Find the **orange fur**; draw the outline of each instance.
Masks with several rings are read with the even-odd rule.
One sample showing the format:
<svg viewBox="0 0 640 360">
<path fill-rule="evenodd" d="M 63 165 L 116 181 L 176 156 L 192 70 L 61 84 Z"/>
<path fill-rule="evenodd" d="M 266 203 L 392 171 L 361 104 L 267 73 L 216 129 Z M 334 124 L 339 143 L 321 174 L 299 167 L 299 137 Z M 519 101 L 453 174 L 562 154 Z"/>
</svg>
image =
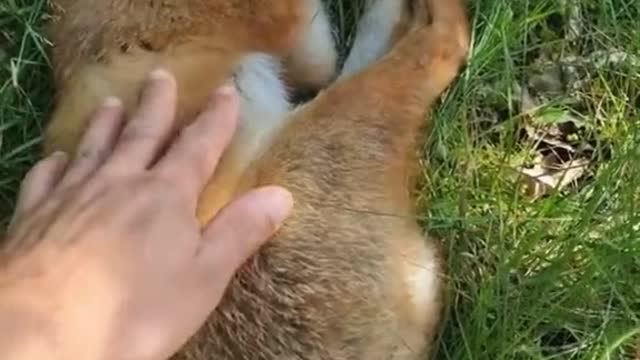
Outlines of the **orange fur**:
<svg viewBox="0 0 640 360">
<path fill-rule="evenodd" d="M 235 277 L 217 311 L 175 359 L 320 359 L 415 360 L 428 350 L 437 325 L 442 301 L 439 254 L 411 218 L 416 215 L 410 190 L 416 170 L 414 150 L 430 105 L 454 79 L 467 53 L 468 32 L 466 16 L 460 0 L 414 0 L 412 14 L 404 17 L 395 29 L 393 49 L 380 60 L 355 75 L 338 80 L 303 107 L 290 114 L 273 135 L 265 137 L 262 151 L 248 154 L 239 142 L 233 143 L 200 200 L 199 217 L 204 224 L 236 193 L 261 185 L 278 184 L 291 190 L 296 200 L 294 214 L 270 243 L 257 253 Z M 135 105 L 145 74 L 159 64 L 176 73 L 179 89 L 179 118 L 186 123 L 202 107 L 212 90 L 231 77 L 242 56 L 259 50 L 289 60 L 310 16 L 308 4 L 301 0 L 167 0 L 163 1 L 105 0 L 56 0 L 64 14 L 51 26 L 59 101 L 46 133 L 46 151 L 74 149 L 90 115 L 103 97 L 111 94 L 123 98 L 128 109 Z M 291 71 L 305 74 L 298 83 L 308 83 L 309 68 L 304 71 Z M 311 82 L 317 87 L 330 79 L 325 76 Z M 424 293 L 415 292 L 422 286 L 427 288 Z M 379 214 L 404 214 L 397 217 Z"/>
</svg>

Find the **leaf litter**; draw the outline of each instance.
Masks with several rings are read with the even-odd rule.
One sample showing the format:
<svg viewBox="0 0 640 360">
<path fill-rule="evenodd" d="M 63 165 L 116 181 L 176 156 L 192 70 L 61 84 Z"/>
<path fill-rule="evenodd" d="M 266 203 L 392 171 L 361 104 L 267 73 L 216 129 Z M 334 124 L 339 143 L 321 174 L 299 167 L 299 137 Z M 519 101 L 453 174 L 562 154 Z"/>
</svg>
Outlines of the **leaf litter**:
<svg viewBox="0 0 640 360">
<path fill-rule="evenodd" d="M 518 113 L 508 118 L 517 120 L 520 130 L 519 144 L 528 151 L 528 156 L 521 156 L 512 166 L 515 179 L 523 186 L 524 193 L 534 200 L 559 191 L 579 188 L 597 169 L 601 162 L 607 160 L 607 145 L 589 119 L 595 115 L 587 115 L 588 103 L 594 101 L 587 98 L 599 71 L 618 70 L 640 81 L 640 55 L 611 48 L 583 51 L 579 54 L 566 50 L 558 51 L 557 47 L 551 46 L 539 51 L 525 65 L 524 79 L 510 85 L 516 103 L 511 107 L 504 103 L 504 99 L 497 99 L 503 104 L 496 104 L 496 98 L 491 99 L 492 93 L 497 86 L 489 86 L 479 93 L 487 99 L 487 106 L 473 111 L 474 119 L 481 124 L 495 125 L 501 121 L 500 108 L 516 108 Z M 564 43 L 575 44 L 584 37 L 585 23 L 579 2 L 572 0 L 563 0 L 566 11 L 562 34 Z"/>
</svg>

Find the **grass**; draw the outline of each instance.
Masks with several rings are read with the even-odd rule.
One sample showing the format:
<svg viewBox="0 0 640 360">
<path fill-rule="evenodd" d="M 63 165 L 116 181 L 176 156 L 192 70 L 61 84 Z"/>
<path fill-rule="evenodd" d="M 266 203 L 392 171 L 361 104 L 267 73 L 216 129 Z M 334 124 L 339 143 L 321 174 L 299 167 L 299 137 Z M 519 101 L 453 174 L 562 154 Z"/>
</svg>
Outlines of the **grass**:
<svg viewBox="0 0 640 360">
<path fill-rule="evenodd" d="M 449 268 L 450 301 L 435 355 L 436 359 L 633 359 L 635 345 L 640 344 L 640 65 L 632 62 L 633 56 L 640 56 L 639 2 L 635 0 L 583 0 L 577 8 L 571 8 L 572 0 L 471 0 L 474 37 L 469 66 L 434 111 L 435 131 L 425 139 L 424 174 L 419 190 L 422 224 L 441 240 L 446 249 Z M 0 3 L 0 220 L 1 229 L 9 216 L 21 178 L 37 157 L 42 121 L 49 111 L 51 91 L 49 73 L 45 52 L 46 40 L 39 34 L 46 15 L 46 0 L 5 0 Z M 548 114 L 568 114 L 581 127 L 564 140 L 571 146 L 589 145 L 587 175 L 570 185 L 534 199 L 521 189 L 525 179 L 515 171 L 519 165 L 535 163 L 535 155 L 550 150 L 521 133 L 541 118 L 545 130 L 561 128 L 560 118 Z M 548 95 L 533 115 L 520 112 L 521 98 L 512 84 L 532 84 L 550 74 L 549 64 L 562 64 L 565 74 L 557 78 L 566 86 L 551 94 L 542 87 L 531 86 L 530 90 Z M 358 1 L 331 0 L 342 46 L 349 45 Z M 568 70 L 576 70 L 583 83 L 578 89 L 566 89 Z M 628 60 L 602 65 L 603 53 L 625 53 Z M 576 21 L 582 25 L 576 37 L 566 30 Z M 565 66 L 569 59 L 581 60 L 580 67 Z"/>
<path fill-rule="evenodd" d="M 15 194 L 21 180 L 36 158 L 42 129 L 42 121 L 46 116 L 50 105 L 51 89 L 49 76 L 49 68 L 46 56 L 46 42 L 40 33 L 47 5 L 45 0 L 26 1 L 3 0 L 0 4 L 0 229 L 4 229 L 15 200 Z"/>
</svg>

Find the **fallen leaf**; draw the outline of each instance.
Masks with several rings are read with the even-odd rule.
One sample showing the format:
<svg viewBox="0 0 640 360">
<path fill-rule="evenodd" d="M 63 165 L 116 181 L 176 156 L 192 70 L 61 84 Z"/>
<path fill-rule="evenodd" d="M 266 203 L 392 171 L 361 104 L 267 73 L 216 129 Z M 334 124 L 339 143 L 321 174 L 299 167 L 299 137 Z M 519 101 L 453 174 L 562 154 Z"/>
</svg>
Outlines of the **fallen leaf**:
<svg viewBox="0 0 640 360">
<path fill-rule="evenodd" d="M 563 163 L 558 162 L 553 160 L 554 155 L 549 155 L 542 158 L 531 168 L 520 167 L 517 171 L 518 174 L 524 175 L 527 195 L 537 199 L 554 191 L 562 190 L 585 175 L 590 164 L 588 159 L 582 158 Z"/>
</svg>

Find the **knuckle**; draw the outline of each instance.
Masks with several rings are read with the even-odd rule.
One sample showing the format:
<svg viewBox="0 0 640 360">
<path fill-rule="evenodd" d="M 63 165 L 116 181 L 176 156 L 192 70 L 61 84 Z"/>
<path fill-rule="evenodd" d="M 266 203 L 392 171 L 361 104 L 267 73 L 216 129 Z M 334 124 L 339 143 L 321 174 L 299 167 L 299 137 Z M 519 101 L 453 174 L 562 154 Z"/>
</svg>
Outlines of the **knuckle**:
<svg viewBox="0 0 640 360">
<path fill-rule="evenodd" d="M 150 127 L 136 125 L 132 125 L 123 131 L 120 138 L 120 142 L 125 143 L 155 142 L 159 140 L 163 136 L 157 129 Z M 131 122 L 139 122 L 139 119 L 134 118 Z"/>
<path fill-rule="evenodd" d="M 75 165 L 79 164 L 92 163 L 96 161 L 100 161 L 106 158 L 108 154 L 105 148 L 94 146 L 88 146 L 81 148 L 78 154 L 74 160 Z"/>
<path fill-rule="evenodd" d="M 214 159 L 211 154 L 215 154 L 214 145 L 206 134 L 194 130 L 196 129 L 186 129 L 180 133 L 177 143 L 176 151 L 180 153 L 180 156 L 183 160 L 182 164 L 186 170 L 192 173 L 199 178 L 205 175 L 204 173 L 207 167 Z"/>
<path fill-rule="evenodd" d="M 200 151 L 210 145 L 210 134 L 205 131 L 202 131 L 201 127 L 193 125 L 184 128 L 180 131 L 179 140 L 183 143 L 185 147 L 192 150 L 192 152 L 196 152 Z"/>
<path fill-rule="evenodd" d="M 113 199 L 118 199 L 118 202 L 123 202 L 129 204 L 125 207 L 134 213 L 146 208 L 155 207 L 154 201 L 155 203 L 158 199 L 158 195 L 154 195 L 159 192 L 166 191 L 153 182 L 146 182 L 137 179 L 123 182 L 113 187 Z"/>
</svg>

